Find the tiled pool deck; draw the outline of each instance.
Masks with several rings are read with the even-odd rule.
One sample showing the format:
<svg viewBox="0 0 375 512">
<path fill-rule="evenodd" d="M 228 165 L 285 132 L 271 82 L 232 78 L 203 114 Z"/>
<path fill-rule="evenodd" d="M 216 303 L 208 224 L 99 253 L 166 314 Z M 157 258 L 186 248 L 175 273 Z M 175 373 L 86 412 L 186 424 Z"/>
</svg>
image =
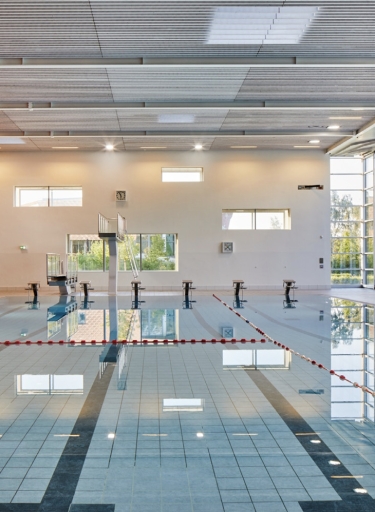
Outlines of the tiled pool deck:
<svg viewBox="0 0 375 512">
<path fill-rule="evenodd" d="M 259 358 L 271 356 L 272 344 L 188 344 L 116 347 L 115 355 L 107 346 L 9 346 L 1 345 L 0 368 L 0 511 L 107 512 L 226 512 L 375 511 L 375 424 L 367 418 L 363 391 L 347 386 L 344 390 L 337 378 L 297 357 L 258 368 L 232 369 L 223 366 L 223 351 L 257 350 Z M 222 338 L 224 332 L 238 339 L 260 338 L 245 322 L 212 298 L 209 293 L 196 293 L 188 310 L 181 294 L 143 294 L 142 312 L 131 310 L 130 295 L 123 294 L 111 301 L 102 294 L 92 295 L 86 310 L 79 308 L 61 319 L 54 306 L 59 300 L 58 296 L 40 296 L 38 309 L 30 309 L 23 296 L 0 297 L 0 340 L 30 340 L 91 339 L 134 338 L 163 339 Z M 272 337 L 331 369 L 339 354 L 345 356 L 342 371 L 364 373 L 364 368 L 357 368 L 359 355 L 364 365 L 371 363 L 371 340 L 365 341 L 365 306 L 330 299 L 330 295 L 374 304 L 375 292 L 368 290 L 332 290 L 330 294 L 323 292 L 299 292 L 295 309 L 284 306 L 282 293 L 255 292 L 247 294 L 241 313 Z M 166 409 L 163 399 L 202 399 L 202 405 L 194 409 L 176 404 L 174 410 Z M 83 376 L 83 386 L 56 384 L 54 376 Z M 353 319 L 353 330 L 334 330 L 337 312 L 344 310 L 352 312 L 342 318 L 342 325 Z M 49 388 L 37 381 L 36 375 L 49 377 Z M 228 302 L 233 302 L 233 297 L 215 292 Z M 367 494 L 358 494 L 355 489 L 367 489 Z M 339 461 L 341 465 L 333 466 L 328 461 Z"/>
</svg>

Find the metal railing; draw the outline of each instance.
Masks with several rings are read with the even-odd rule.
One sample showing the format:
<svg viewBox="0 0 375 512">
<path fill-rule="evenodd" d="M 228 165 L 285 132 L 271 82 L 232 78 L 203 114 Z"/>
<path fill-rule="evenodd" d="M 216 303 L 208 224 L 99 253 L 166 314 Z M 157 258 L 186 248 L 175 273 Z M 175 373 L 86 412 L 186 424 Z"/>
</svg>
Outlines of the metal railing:
<svg viewBox="0 0 375 512">
<path fill-rule="evenodd" d="M 66 273 L 64 273 L 63 262 L 61 258 L 60 254 L 54 253 L 46 253 L 46 268 L 47 284 L 51 281 L 58 277 L 64 276 L 68 279 L 77 281 L 78 269 L 78 254 L 68 253 L 66 256 Z"/>
<path fill-rule="evenodd" d="M 99 213 L 98 216 L 98 232 L 100 237 L 104 237 L 106 236 L 111 237 L 115 237 L 120 240 L 123 240 L 126 233 L 126 219 L 119 214 L 117 214 L 117 218 L 107 218 Z"/>
</svg>

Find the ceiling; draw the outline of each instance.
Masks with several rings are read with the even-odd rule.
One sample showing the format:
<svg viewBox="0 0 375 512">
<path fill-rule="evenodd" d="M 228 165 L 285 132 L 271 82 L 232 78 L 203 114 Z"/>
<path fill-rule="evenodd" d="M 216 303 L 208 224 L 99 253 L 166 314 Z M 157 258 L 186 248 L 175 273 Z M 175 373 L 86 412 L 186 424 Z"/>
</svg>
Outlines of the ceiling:
<svg viewBox="0 0 375 512">
<path fill-rule="evenodd" d="M 205 150 L 242 149 L 313 149 L 338 155 L 367 154 L 375 149 L 375 2 L 371 0 L 247 0 L 149 0 L 2 0 L 0 6 L 0 151 L 57 151 L 66 148 L 101 151 L 108 142 L 118 151 L 139 150 L 193 150 L 197 143 Z"/>
</svg>

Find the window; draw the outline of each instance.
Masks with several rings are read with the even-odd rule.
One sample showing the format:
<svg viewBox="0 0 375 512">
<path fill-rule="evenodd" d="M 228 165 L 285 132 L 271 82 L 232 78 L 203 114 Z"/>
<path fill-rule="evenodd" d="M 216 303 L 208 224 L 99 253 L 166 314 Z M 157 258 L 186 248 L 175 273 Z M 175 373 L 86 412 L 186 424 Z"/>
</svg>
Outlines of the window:
<svg viewBox="0 0 375 512">
<path fill-rule="evenodd" d="M 53 207 L 82 206 L 82 187 L 59 187 L 46 186 L 42 187 L 15 187 L 15 207 Z"/>
<path fill-rule="evenodd" d="M 372 184 L 370 185 L 370 177 L 364 178 L 368 183 L 369 188 L 367 189 L 368 197 L 367 203 L 368 207 L 365 213 L 369 218 L 365 230 L 368 234 L 363 245 L 363 222 L 364 186 L 363 163 L 361 159 L 355 158 L 332 158 L 330 163 L 331 167 L 331 278 L 332 284 L 360 284 L 362 280 L 363 263 L 368 264 L 372 263 L 372 228 L 373 224 L 370 220 L 372 213 Z M 364 263 L 362 258 L 363 248 L 369 253 L 365 258 Z M 369 269 L 368 280 L 374 279 Z"/>
<path fill-rule="evenodd" d="M 162 168 L 162 182 L 203 182 L 203 168 L 199 167 L 190 167 L 188 168 Z"/>
<path fill-rule="evenodd" d="M 176 256 L 177 234 L 129 234 L 127 243 L 123 242 L 118 242 L 118 271 L 132 271 L 127 244 L 131 244 L 137 269 L 141 271 L 172 271 L 177 269 Z M 88 235 L 68 235 L 68 251 L 72 253 L 78 254 L 78 271 L 106 271 L 109 267 L 109 252 L 107 242 L 98 237 L 98 235 L 86 234 Z"/>
<path fill-rule="evenodd" d="M 231 210 L 227 209 L 222 211 L 222 230 L 262 230 L 266 229 L 273 230 L 281 230 L 290 229 L 290 211 L 286 209 L 280 210 Z"/>
</svg>

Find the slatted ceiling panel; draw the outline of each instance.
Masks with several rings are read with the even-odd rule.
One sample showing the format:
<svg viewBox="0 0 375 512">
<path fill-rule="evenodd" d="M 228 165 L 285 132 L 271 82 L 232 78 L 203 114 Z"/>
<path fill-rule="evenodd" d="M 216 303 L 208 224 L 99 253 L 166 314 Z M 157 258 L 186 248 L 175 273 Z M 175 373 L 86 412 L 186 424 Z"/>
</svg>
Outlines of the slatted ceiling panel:
<svg viewBox="0 0 375 512">
<path fill-rule="evenodd" d="M 10 119 L 6 113 L 2 112 L 0 112 L 0 132 L 1 132 L 5 133 L 9 131 L 14 132 L 20 131 L 20 130 L 16 124 Z"/>
<path fill-rule="evenodd" d="M 9 117 L 21 131 L 82 131 L 93 130 L 98 131 L 103 130 L 116 131 L 121 130 L 115 110 L 64 110 L 50 109 L 52 110 L 14 111 L 6 111 Z"/>
<path fill-rule="evenodd" d="M 331 0 L 313 0 L 309 1 L 277 0 L 271 2 L 256 0 L 230 2 L 223 0 L 206 0 L 202 2 L 183 0 L 177 2 L 165 1 L 63 0 L 46 1 L 4 0 L 0 3 L 0 31 L 2 39 L 0 57 L 102 57 L 214 57 L 287 56 L 342 56 L 375 57 L 374 37 L 375 3 L 371 0 L 343 0 L 339 2 Z M 207 44 L 207 39 L 216 10 L 223 7 L 244 8 L 278 7 L 282 9 L 293 7 L 320 7 L 307 28 L 299 44 Z"/>
<path fill-rule="evenodd" d="M 157 151 L 158 149 L 163 150 L 194 151 L 194 146 L 199 143 L 203 145 L 204 150 L 210 149 L 215 137 L 201 136 L 174 136 L 166 137 L 160 136 L 156 137 L 152 136 L 145 136 L 143 137 L 123 137 L 126 150 Z M 141 149 L 145 147 L 150 149 Z"/>
<path fill-rule="evenodd" d="M 127 101 L 131 102 L 144 101 L 176 101 L 233 100 L 238 93 L 248 72 L 248 68 L 239 66 L 228 69 L 217 67 L 191 66 L 187 68 L 180 66 L 171 68 L 166 66 L 154 67 L 150 66 L 121 69 L 108 68 L 108 75 L 113 95 L 115 101 Z"/>
<path fill-rule="evenodd" d="M 374 82 L 375 78 L 375 68 L 356 67 L 355 71 L 344 68 L 333 67 L 295 68 L 290 67 L 282 68 L 258 68 L 252 67 L 249 72 L 236 98 L 238 100 L 266 100 L 291 99 L 295 101 L 310 101 L 317 100 L 330 102 L 349 101 L 369 101 L 374 102 L 375 98 Z"/>
<path fill-rule="evenodd" d="M 121 129 L 129 131 L 148 131 L 152 130 L 161 131 L 188 131 L 195 130 L 199 131 L 204 130 L 219 131 L 228 111 L 227 109 L 200 109 L 170 109 L 164 108 L 162 109 L 132 109 L 118 110 L 117 114 Z"/>
<path fill-rule="evenodd" d="M 232 148 L 232 146 L 255 146 L 259 149 L 279 149 L 298 150 L 293 146 L 309 146 L 310 149 L 301 148 L 301 151 L 324 151 L 334 143 L 341 139 L 336 136 L 324 137 L 320 138 L 319 148 L 313 148 L 311 144 L 308 143 L 308 138 L 294 135 L 286 136 L 260 136 L 254 137 L 250 136 L 228 137 L 216 137 L 212 145 L 211 150 L 228 150 L 226 149 L 241 150 Z"/>
<path fill-rule="evenodd" d="M 102 56 L 90 7 L 90 2 L 77 0 L 63 1 L 35 1 L 1 0 L 0 5 L 0 31 L 1 35 L 0 56 L 4 58 L 17 57 L 72 57 L 72 52 L 77 53 L 82 57 L 93 57 L 97 58 Z"/>
<path fill-rule="evenodd" d="M 200 2 L 183 1 L 175 2 L 123 2 L 99 1 L 91 2 L 103 56 L 121 56 L 125 53 L 129 56 L 162 56 L 166 57 L 181 56 L 219 57 L 228 56 L 247 57 L 259 55 L 310 56 L 346 56 L 371 57 L 375 56 L 375 47 L 371 44 L 375 14 L 375 6 L 373 1 L 348 0 L 339 2 L 326 0 L 296 1 L 237 1 L 233 3 L 219 0 Z M 299 44 L 225 44 L 205 44 L 216 9 L 222 7 L 244 8 L 255 7 L 268 7 L 319 7 L 319 10 L 306 31 Z M 367 30 L 365 39 L 362 30 Z M 223 25 L 223 35 L 226 29 Z"/>
<path fill-rule="evenodd" d="M 327 127 L 333 125 L 340 125 L 340 131 L 352 131 L 361 127 L 375 118 L 375 110 L 358 111 L 322 110 L 276 110 L 261 109 L 257 110 L 230 110 L 222 125 L 222 130 L 285 130 L 319 131 L 326 131 Z M 347 117 L 351 119 L 341 119 Z M 329 119 L 332 117 L 337 119 Z"/>
<path fill-rule="evenodd" d="M 105 69 L 62 69 L 56 68 L 50 69 L 46 68 L 32 69 L 12 69 L 6 68 L 0 70 L 0 98 L 2 102 L 51 102 L 55 101 L 64 102 L 90 102 L 113 101 L 111 90 L 106 71 Z"/>
<path fill-rule="evenodd" d="M 71 147 L 77 147 L 82 151 L 94 150 L 97 151 L 105 151 L 105 145 L 109 143 L 113 144 L 116 151 L 123 151 L 125 148 L 123 141 L 121 137 L 109 137 L 53 137 L 55 138 L 47 137 L 30 137 L 29 139 L 39 150 L 50 150 L 55 152 L 64 151 L 70 151 L 62 148 Z M 61 150 L 53 149 L 55 147 L 61 147 Z"/>
</svg>

